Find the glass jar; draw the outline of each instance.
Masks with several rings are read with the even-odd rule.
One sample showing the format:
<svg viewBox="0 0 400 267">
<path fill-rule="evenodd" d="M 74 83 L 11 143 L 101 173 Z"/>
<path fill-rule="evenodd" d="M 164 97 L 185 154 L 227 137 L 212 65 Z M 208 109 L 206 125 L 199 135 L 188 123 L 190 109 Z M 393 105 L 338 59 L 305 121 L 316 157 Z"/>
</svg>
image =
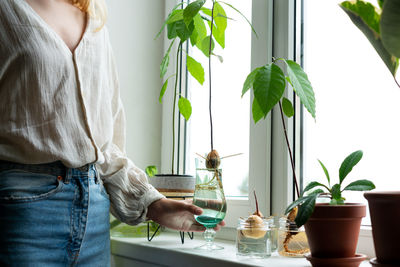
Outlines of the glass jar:
<svg viewBox="0 0 400 267">
<path fill-rule="evenodd" d="M 282 217 L 279 219 L 278 242 L 278 251 L 279 255 L 289 257 L 302 257 L 306 254 L 310 252 L 309 246 L 307 241 L 307 237 L 305 232 L 304 227 L 298 228 L 295 222 L 288 221 L 286 217 Z"/>
<path fill-rule="evenodd" d="M 266 219 L 269 225 L 269 227 L 271 231 L 270 237 L 271 243 L 271 252 L 276 252 L 278 247 L 278 237 L 279 221 L 279 217 L 277 216 L 272 216 Z"/>
<path fill-rule="evenodd" d="M 263 218 L 256 216 L 252 215 L 247 218 L 239 218 L 237 230 L 236 247 L 238 256 L 247 256 L 253 258 L 266 258 L 271 256 L 271 238 L 270 240 L 271 232 L 267 220 Z"/>
</svg>

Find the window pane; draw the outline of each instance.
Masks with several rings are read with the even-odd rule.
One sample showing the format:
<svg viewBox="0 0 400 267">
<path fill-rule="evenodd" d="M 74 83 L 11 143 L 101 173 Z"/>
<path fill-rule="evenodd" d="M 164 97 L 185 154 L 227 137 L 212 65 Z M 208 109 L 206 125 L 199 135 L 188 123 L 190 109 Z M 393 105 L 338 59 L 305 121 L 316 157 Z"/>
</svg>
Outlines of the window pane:
<svg viewBox="0 0 400 267">
<path fill-rule="evenodd" d="M 308 114 L 304 114 L 304 185 L 313 180 L 326 181 L 324 174 L 317 161 L 319 158 L 328 169 L 334 183 L 338 182 L 338 170 L 343 159 L 352 152 L 361 149 L 364 153 L 364 157 L 345 180 L 344 185 L 358 179 L 369 179 L 374 182 L 378 190 L 389 190 L 400 187 L 400 181 L 396 166 L 398 166 L 398 152 L 400 148 L 400 131 L 398 102 L 400 98 L 400 89 L 396 86 L 392 76 L 378 55 L 368 41 L 338 5 L 342 1 L 336 0 L 325 1 L 312 0 L 305 1 L 306 5 L 304 11 L 305 19 L 304 58 L 305 68 L 313 85 L 315 91 L 317 107 L 317 117 L 315 122 Z M 366 202 L 361 192 L 345 192 L 344 196 L 348 202 Z M 377 6 L 376 1 L 369 1 L 373 4 Z M 368 218 L 364 223 L 370 223 Z"/>
<path fill-rule="evenodd" d="M 251 49 L 251 29 L 247 23 L 229 7 L 223 5 L 228 17 L 235 19 L 229 20 L 226 34 L 225 49 L 221 49 L 217 43 L 214 53 L 223 57 L 223 64 L 216 57 L 212 57 L 212 108 L 214 139 L 214 147 L 219 153 L 221 157 L 239 153 L 243 155 L 223 159 L 221 163 L 225 194 L 229 196 L 248 196 L 249 150 L 249 137 L 250 115 L 249 94 L 241 98 L 242 85 L 247 75 L 250 71 Z M 205 81 L 202 87 L 194 78 L 189 80 L 189 87 L 193 111 L 192 116 L 188 124 L 189 128 L 188 135 L 189 139 L 188 154 L 188 173 L 195 173 L 194 159 L 198 157 L 195 153 L 205 155 L 211 151 L 210 138 L 210 126 L 208 108 L 209 89 L 208 60 L 198 49 L 190 49 L 191 56 L 201 63 L 205 70 Z M 251 22 L 251 1 L 232 0 L 227 2 L 239 9 Z"/>
</svg>

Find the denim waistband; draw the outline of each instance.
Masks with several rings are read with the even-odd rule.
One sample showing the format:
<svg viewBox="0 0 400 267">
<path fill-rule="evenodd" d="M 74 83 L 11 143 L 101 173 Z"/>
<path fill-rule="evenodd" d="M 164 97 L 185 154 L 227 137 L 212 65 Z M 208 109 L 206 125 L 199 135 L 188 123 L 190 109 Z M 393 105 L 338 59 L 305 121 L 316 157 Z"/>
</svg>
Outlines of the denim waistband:
<svg viewBox="0 0 400 267">
<path fill-rule="evenodd" d="M 49 163 L 39 164 L 24 164 L 6 161 L 0 160 L 0 171 L 15 169 L 27 171 L 37 173 L 41 173 L 65 177 L 70 179 L 76 177 L 84 177 L 86 176 L 90 178 L 93 177 L 97 177 L 97 173 L 96 168 L 94 164 L 87 164 L 81 167 L 77 168 L 68 168 L 60 161 L 53 162 Z"/>
</svg>

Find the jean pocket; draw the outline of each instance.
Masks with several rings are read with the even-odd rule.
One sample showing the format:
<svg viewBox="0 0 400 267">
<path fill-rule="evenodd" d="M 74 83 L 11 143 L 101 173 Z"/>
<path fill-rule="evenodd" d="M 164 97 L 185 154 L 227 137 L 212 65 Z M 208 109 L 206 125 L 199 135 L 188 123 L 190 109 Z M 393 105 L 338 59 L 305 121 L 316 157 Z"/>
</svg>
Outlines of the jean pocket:
<svg viewBox="0 0 400 267">
<path fill-rule="evenodd" d="M 39 200 L 47 198 L 61 190 L 64 184 L 56 178 L 57 176 L 41 173 L 36 173 L 23 170 L 13 169 L 0 172 L 0 202 L 26 202 Z"/>
<path fill-rule="evenodd" d="M 109 199 L 109 196 L 105 188 L 102 180 L 100 179 L 99 183 L 100 191 L 101 194 L 108 199 Z"/>
</svg>

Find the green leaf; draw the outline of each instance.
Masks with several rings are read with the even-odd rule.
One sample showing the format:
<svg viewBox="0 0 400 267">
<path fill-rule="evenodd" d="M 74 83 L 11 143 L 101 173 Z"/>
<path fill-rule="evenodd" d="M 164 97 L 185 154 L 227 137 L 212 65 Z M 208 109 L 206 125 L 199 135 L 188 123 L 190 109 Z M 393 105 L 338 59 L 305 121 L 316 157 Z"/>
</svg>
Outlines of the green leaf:
<svg viewBox="0 0 400 267">
<path fill-rule="evenodd" d="M 264 117 L 264 113 L 263 112 L 259 106 L 258 102 L 255 100 L 257 99 L 253 99 L 252 110 L 252 114 L 254 122 L 256 123 Z"/>
<path fill-rule="evenodd" d="M 256 76 L 260 68 L 256 68 L 248 75 L 243 85 L 242 93 L 242 97 L 249 89 L 253 87 L 253 84 Z"/>
<path fill-rule="evenodd" d="M 168 84 L 168 79 L 166 79 L 161 89 L 159 97 L 159 102 L 162 103 L 162 99 L 166 91 Z"/>
<path fill-rule="evenodd" d="M 331 199 L 330 204 L 331 205 L 342 205 L 344 204 L 344 200 L 346 199 L 342 198 L 339 198 L 341 199 Z"/>
<path fill-rule="evenodd" d="M 313 89 L 309 80 L 308 79 L 307 75 L 300 66 L 295 62 L 291 60 L 284 60 L 287 65 L 287 72 L 289 76 L 291 83 L 296 94 L 300 99 L 301 102 L 309 112 L 315 119 L 315 98 Z"/>
<path fill-rule="evenodd" d="M 346 13 L 352 21 L 366 37 L 375 49 L 393 76 L 395 76 L 399 63 L 399 60 L 388 51 L 383 44 L 381 37 L 379 33 L 379 27 L 375 26 L 379 24 L 379 15 L 375 9 L 371 4 L 365 3 L 361 1 L 351 2 L 353 1 L 344 1 L 340 6 Z"/>
<path fill-rule="evenodd" d="M 214 6 L 214 14 L 215 28 L 213 32 L 213 35 L 217 43 L 223 48 L 225 48 L 225 31 L 227 27 L 227 19 L 226 14 L 224 10 L 221 5 L 217 2 L 216 2 Z"/>
<path fill-rule="evenodd" d="M 193 19 L 195 29 L 197 33 L 197 37 L 196 44 L 203 40 L 207 35 L 207 31 L 206 26 L 203 20 L 200 15 L 201 14 L 197 14 Z"/>
<path fill-rule="evenodd" d="M 339 200 L 342 198 L 341 193 L 340 184 L 335 184 L 334 186 L 333 184 L 331 191 L 332 199 L 334 199 L 338 201 Z"/>
<path fill-rule="evenodd" d="M 325 192 L 323 191 L 325 190 L 319 189 L 317 189 L 307 194 L 309 196 L 318 194 L 319 195 Z"/>
<path fill-rule="evenodd" d="M 316 195 L 311 195 L 306 197 L 306 199 L 303 204 L 299 207 L 297 215 L 295 219 L 296 225 L 299 227 L 305 224 L 309 218 L 312 214 L 314 210 L 316 200 L 318 196 L 318 194 L 314 194 Z"/>
<path fill-rule="evenodd" d="M 245 15 L 232 5 L 228 3 L 220 1 L 218 2 L 221 3 L 222 3 L 228 6 L 234 10 L 242 16 L 247 22 L 258 39 L 258 36 L 250 21 L 249 21 Z"/>
<path fill-rule="evenodd" d="M 186 62 L 189 73 L 202 85 L 203 85 L 205 79 L 204 76 L 205 74 L 204 69 L 200 63 L 198 62 L 193 58 L 188 55 L 187 56 L 187 62 Z"/>
<path fill-rule="evenodd" d="M 282 102 L 282 106 L 284 114 L 289 118 L 293 116 L 294 114 L 294 109 L 292 104 L 290 100 L 289 100 L 285 97 L 283 97 Z"/>
<path fill-rule="evenodd" d="M 183 117 L 187 120 L 189 120 L 190 116 L 191 116 L 192 110 L 191 104 L 189 100 L 183 97 L 180 97 L 178 103 L 179 110 Z"/>
<path fill-rule="evenodd" d="M 204 7 L 202 7 L 201 10 L 203 13 L 211 18 L 212 12 L 212 10 L 208 8 Z"/>
<path fill-rule="evenodd" d="M 284 214 L 288 214 L 293 208 L 300 205 L 310 197 L 308 196 L 303 196 L 305 197 L 300 197 L 289 205 L 286 209 L 284 213 Z"/>
<path fill-rule="evenodd" d="M 318 182 L 312 181 L 314 182 L 310 182 L 305 188 L 304 187 L 303 194 L 308 191 L 314 188 L 319 186 L 324 187 L 325 187 L 324 185 Z"/>
<path fill-rule="evenodd" d="M 147 166 L 145 170 L 145 171 L 148 176 L 148 177 L 152 177 L 156 175 L 158 172 L 157 167 L 152 165 L 151 166 Z"/>
<path fill-rule="evenodd" d="M 207 57 L 209 57 L 210 53 L 209 50 L 210 40 L 210 36 L 206 36 L 201 42 L 200 49 L 204 54 Z M 215 45 L 213 40 L 211 38 L 211 53 L 214 49 Z"/>
<path fill-rule="evenodd" d="M 195 16 L 196 16 L 205 2 L 205 0 L 198 0 L 189 4 L 183 11 L 183 20 L 188 27 L 190 23 L 191 23 L 194 17 Z"/>
<path fill-rule="evenodd" d="M 177 21 L 182 20 L 183 20 L 183 10 L 181 9 L 177 10 L 174 10 L 171 14 L 171 16 L 167 19 L 166 23 L 169 24 L 170 24 Z"/>
<path fill-rule="evenodd" d="M 383 44 L 390 54 L 398 58 L 400 57 L 400 0 L 386 0 L 384 3 L 380 23 L 381 35 Z"/>
<path fill-rule="evenodd" d="M 330 185 L 330 177 L 327 169 L 324 165 L 319 159 L 318 161 L 320 164 L 325 174 L 328 181 L 328 185 Z"/>
<path fill-rule="evenodd" d="M 350 173 L 352 169 L 361 159 L 363 155 L 363 151 L 359 150 L 352 153 L 348 156 L 345 159 L 342 163 L 340 167 L 339 171 L 340 185 L 349 172 Z"/>
<path fill-rule="evenodd" d="M 184 4 L 183 2 L 178 4 L 172 9 L 172 10 L 170 14 L 169 14 L 162 27 L 155 37 L 154 39 L 157 39 L 160 35 L 164 29 L 167 24 L 168 20 L 170 20 L 170 19 L 174 12 L 178 7 L 183 5 Z"/>
<path fill-rule="evenodd" d="M 377 1 L 380 8 L 382 9 L 383 8 L 384 0 L 379 0 Z"/>
<path fill-rule="evenodd" d="M 164 76 L 167 71 L 169 63 L 170 57 L 169 59 L 169 54 L 173 44 L 175 40 L 173 40 L 170 45 L 160 65 L 160 76 L 161 78 L 164 77 Z"/>
<path fill-rule="evenodd" d="M 191 35 L 194 29 L 194 25 L 193 20 L 189 26 L 186 25 L 183 20 L 178 20 L 180 21 L 176 21 L 167 25 L 168 33 L 168 37 L 169 39 L 173 39 L 177 37 L 179 37 L 181 41 L 182 42 L 186 41 Z"/>
<path fill-rule="evenodd" d="M 259 69 L 256 75 L 253 85 L 254 92 L 254 96 L 258 103 L 265 117 L 269 113 L 272 108 L 279 102 L 284 92 L 286 83 L 284 75 L 282 71 L 277 65 L 273 64 L 267 64 Z"/>
<path fill-rule="evenodd" d="M 192 46 L 195 46 L 197 44 L 198 40 L 199 40 L 198 35 L 196 28 L 194 28 L 192 34 L 190 36 L 190 42 Z"/>
<path fill-rule="evenodd" d="M 346 186 L 343 190 L 354 191 L 367 191 L 375 189 L 375 185 L 371 181 L 367 180 L 359 180 L 355 181 Z"/>
</svg>

